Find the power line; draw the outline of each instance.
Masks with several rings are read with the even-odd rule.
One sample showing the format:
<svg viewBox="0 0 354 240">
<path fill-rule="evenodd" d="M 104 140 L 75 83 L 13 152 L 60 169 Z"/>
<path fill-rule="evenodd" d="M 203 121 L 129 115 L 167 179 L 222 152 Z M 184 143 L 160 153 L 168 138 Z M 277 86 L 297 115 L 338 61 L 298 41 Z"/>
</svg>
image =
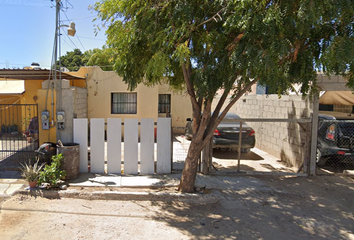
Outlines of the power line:
<svg viewBox="0 0 354 240">
<path fill-rule="evenodd" d="M 89 39 L 100 41 L 107 41 L 104 39 L 94 38 L 88 37 L 84 37 L 80 36 L 80 38 Z"/>
<path fill-rule="evenodd" d="M 84 51 L 86 51 L 85 48 L 82 43 L 77 34 L 76 36 L 80 43 Z M 71 42 L 73 43 L 76 48 L 78 48 L 72 40 L 68 37 Z M 69 19 L 65 12 L 64 13 L 64 14 L 67 19 L 68 21 Z M 70 3 L 69 4 L 72 6 Z M 66 34 L 67 36 L 67 33 Z"/>
<path fill-rule="evenodd" d="M 84 51 L 86 51 L 86 50 L 78 36 L 76 34 L 76 36 L 80 43 L 83 48 Z"/>
<path fill-rule="evenodd" d="M 97 17 L 94 15 L 93 16 L 89 16 L 81 18 L 77 18 L 64 20 L 62 21 L 68 21 L 68 22 L 80 20 L 92 18 L 93 18 Z"/>
</svg>

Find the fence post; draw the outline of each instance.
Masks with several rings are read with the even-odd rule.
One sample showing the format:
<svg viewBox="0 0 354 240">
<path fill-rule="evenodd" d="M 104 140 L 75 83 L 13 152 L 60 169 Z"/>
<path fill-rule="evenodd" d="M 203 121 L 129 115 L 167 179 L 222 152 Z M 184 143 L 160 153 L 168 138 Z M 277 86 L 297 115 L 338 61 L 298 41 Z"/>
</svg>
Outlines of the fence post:
<svg viewBox="0 0 354 240">
<path fill-rule="evenodd" d="M 154 119 L 141 119 L 140 138 L 140 173 L 143 174 L 154 174 Z"/>
<path fill-rule="evenodd" d="M 90 162 L 91 172 L 94 173 L 105 173 L 105 160 L 104 162 L 105 154 L 105 144 L 104 135 L 105 123 L 105 119 L 101 118 L 91 118 L 90 121 Z"/>
<path fill-rule="evenodd" d="M 171 173 L 171 160 L 169 159 L 171 156 L 171 145 L 170 147 L 171 141 L 171 131 L 170 133 L 171 125 L 171 119 L 169 118 L 158 118 L 157 121 L 157 165 L 156 170 L 158 174 L 162 174 Z"/>
<path fill-rule="evenodd" d="M 318 122 L 319 102 L 319 98 L 318 93 L 313 95 L 313 110 L 312 119 L 311 138 L 311 148 L 310 161 L 310 165 L 309 174 L 314 176 L 315 174 L 316 176 L 316 156 L 317 148 L 318 128 Z"/>
<path fill-rule="evenodd" d="M 107 173 L 119 174 L 120 176 L 121 172 L 121 136 L 122 122 L 121 118 L 108 118 L 107 121 Z"/>
<path fill-rule="evenodd" d="M 79 119 L 73 119 L 74 123 L 73 124 L 74 133 L 73 131 L 73 141 L 80 144 L 80 163 L 79 172 L 83 173 L 87 173 L 88 171 L 88 119 L 86 118 L 81 118 Z"/>
<path fill-rule="evenodd" d="M 127 174 L 138 174 L 138 119 L 125 119 L 124 124 L 124 173 Z"/>
<path fill-rule="evenodd" d="M 238 161 L 237 172 L 240 172 L 241 156 L 241 150 L 242 134 L 242 121 L 240 122 L 239 133 L 239 137 L 238 152 Z"/>
</svg>

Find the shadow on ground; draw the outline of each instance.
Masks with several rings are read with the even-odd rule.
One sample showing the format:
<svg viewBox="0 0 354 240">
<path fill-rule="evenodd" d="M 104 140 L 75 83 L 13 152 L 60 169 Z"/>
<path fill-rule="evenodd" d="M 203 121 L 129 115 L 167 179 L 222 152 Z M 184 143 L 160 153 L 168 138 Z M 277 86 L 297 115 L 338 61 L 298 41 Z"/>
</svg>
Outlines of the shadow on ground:
<svg viewBox="0 0 354 240">
<path fill-rule="evenodd" d="M 219 149 L 214 149 L 213 152 L 213 157 L 218 159 L 222 159 L 237 160 L 238 158 L 238 152 L 236 151 L 228 151 L 230 150 L 223 151 Z M 246 153 L 241 153 L 241 159 L 244 160 L 253 160 L 255 161 L 264 160 L 264 158 L 257 154 L 251 151 L 252 152 Z"/>
<path fill-rule="evenodd" d="M 226 199 L 214 204 L 201 204 L 195 205 L 183 203 L 167 203 L 155 202 L 154 205 L 159 207 L 161 212 L 154 220 L 164 222 L 186 234 L 189 239 L 215 239 L 253 239 L 352 239 L 354 232 L 352 223 L 354 219 L 352 210 L 354 195 L 354 181 L 336 177 L 295 178 L 275 177 L 264 177 L 260 177 L 265 184 L 275 190 L 260 192 L 254 189 L 245 189 L 241 191 L 225 191 Z"/>
</svg>

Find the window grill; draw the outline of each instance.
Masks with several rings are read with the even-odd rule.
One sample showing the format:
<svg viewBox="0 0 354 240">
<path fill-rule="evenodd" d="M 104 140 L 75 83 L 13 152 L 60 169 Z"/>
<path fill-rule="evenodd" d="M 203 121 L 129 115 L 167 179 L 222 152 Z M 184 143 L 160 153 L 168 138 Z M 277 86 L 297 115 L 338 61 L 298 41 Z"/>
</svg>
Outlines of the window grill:
<svg viewBox="0 0 354 240">
<path fill-rule="evenodd" d="M 169 94 L 159 94 L 158 112 L 159 113 L 170 113 L 171 111 L 170 112 L 171 100 L 171 95 Z"/>
<path fill-rule="evenodd" d="M 112 102 L 111 107 L 112 105 L 111 112 L 113 114 L 136 114 L 137 112 L 137 93 L 112 93 L 111 98 Z"/>
</svg>

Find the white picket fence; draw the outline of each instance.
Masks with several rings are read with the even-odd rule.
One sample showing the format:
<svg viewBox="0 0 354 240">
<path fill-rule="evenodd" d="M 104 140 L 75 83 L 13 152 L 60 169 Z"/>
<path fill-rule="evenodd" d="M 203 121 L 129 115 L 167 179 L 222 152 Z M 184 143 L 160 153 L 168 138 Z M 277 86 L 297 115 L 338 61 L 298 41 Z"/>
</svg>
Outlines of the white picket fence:
<svg viewBox="0 0 354 240">
<path fill-rule="evenodd" d="M 114 174 L 120 174 L 124 171 L 124 174 L 164 174 L 171 173 L 171 118 L 157 118 L 157 144 L 154 143 L 154 119 L 141 119 L 140 126 L 140 144 L 139 141 L 139 124 L 138 119 L 124 119 L 124 141 L 122 144 L 122 120 L 119 118 L 107 118 L 107 144 L 105 144 L 105 118 L 92 118 L 90 121 L 90 172 L 101 174 L 107 173 Z M 74 119 L 73 130 L 74 135 L 73 138 L 74 142 L 80 144 L 80 172 L 85 173 L 89 171 L 88 168 L 89 163 L 88 158 L 88 119 L 84 118 Z M 121 158 L 122 149 L 124 152 L 124 159 Z M 107 164 L 105 167 L 105 157 L 107 157 Z"/>
</svg>

